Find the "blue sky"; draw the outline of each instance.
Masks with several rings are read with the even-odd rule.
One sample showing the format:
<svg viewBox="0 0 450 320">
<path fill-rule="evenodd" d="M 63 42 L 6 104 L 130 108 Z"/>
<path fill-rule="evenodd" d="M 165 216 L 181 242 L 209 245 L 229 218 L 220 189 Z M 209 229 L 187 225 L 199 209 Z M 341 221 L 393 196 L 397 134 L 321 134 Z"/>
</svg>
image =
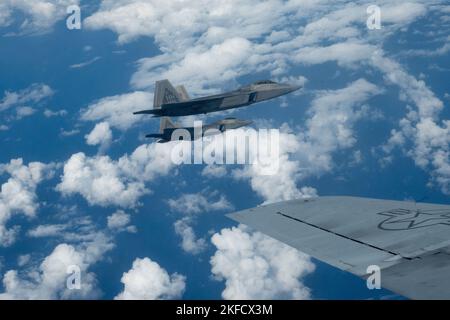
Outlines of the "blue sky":
<svg viewBox="0 0 450 320">
<path fill-rule="evenodd" d="M 424 199 L 428 202 L 448 203 L 450 176 L 449 145 L 450 137 L 448 80 L 450 69 L 450 7 L 443 1 L 375 1 L 381 10 L 381 30 L 369 30 L 366 25 L 368 1 L 245 1 L 225 3 L 213 0 L 209 7 L 196 0 L 189 7 L 176 0 L 157 5 L 154 0 L 86 1 L 33 0 L 23 4 L 8 0 L 0 4 L 0 165 L 0 298 L 61 299 L 71 298 L 198 299 L 268 298 L 283 299 L 402 299 L 386 290 L 369 291 L 361 279 L 329 266 L 225 218 L 224 214 L 270 202 L 317 195 L 347 195 L 402 200 Z M 142 137 L 160 128 L 158 120 L 143 116 L 133 116 L 131 112 L 151 107 L 154 81 L 167 78 L 176 85 L 184 84 L 191 96 L 214 93 L 265 78 L 305 85 L 300 92 L 230 113 L 236 117 L 255 120 L 254 127 L 281 129 L 281 169 L 277 176 L 263 176 L 252 166 L 173 165 L 168 157 L 172 144 L 156 144 Z M 81 30 L 66 29 L 66 8 L 71 4 L 80 4 L 83 22 Z M 67 265 L 81 266 L 81 290 L 66 289 Z M 200 118 L 209 122 L 225 117 L 219 113 Z M 189 123 L 197 118 L 177 119 Z"/>
</svg>

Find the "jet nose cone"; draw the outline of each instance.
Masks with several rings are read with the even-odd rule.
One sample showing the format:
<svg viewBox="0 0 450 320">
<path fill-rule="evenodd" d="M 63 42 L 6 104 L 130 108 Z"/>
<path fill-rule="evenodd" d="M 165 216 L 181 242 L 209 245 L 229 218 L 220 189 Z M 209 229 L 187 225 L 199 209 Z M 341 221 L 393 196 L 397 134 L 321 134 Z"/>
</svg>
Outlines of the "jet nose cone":
<svg viewBox="0 0 450 320">
<path fill-rule="evenodd" d="M 289 92 L 293 92 L 298 90 L 302 88 L 304 86 L 300 85 L 288 85 L 289 89 L 288 88 Z"/>
</svg>

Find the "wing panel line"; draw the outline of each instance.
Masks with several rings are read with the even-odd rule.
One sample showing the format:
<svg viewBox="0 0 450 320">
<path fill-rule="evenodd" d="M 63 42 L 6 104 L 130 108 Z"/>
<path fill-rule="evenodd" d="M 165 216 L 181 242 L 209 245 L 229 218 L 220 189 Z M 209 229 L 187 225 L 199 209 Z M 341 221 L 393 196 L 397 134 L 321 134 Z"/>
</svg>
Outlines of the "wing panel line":
<svg viewBox="0 0 450 320">
<path fill-rule="evenodd" d="M 356 239 L 351 238 L 347 236 L 331 231 L 321 227 L 302 220 L 283 213 L 278 211 L 276 214 L 280 215 L 286 218 L 302 223 L 320 230 L 343 238 L 375 249 L 394 255 L 398 256 L 402 256 L 400 254 L 381 248 L 364 242 Z M 413 260 L 413 258 L 403 257 L 404 256 L 401 257 L 407 260 Z"/>
</svg>

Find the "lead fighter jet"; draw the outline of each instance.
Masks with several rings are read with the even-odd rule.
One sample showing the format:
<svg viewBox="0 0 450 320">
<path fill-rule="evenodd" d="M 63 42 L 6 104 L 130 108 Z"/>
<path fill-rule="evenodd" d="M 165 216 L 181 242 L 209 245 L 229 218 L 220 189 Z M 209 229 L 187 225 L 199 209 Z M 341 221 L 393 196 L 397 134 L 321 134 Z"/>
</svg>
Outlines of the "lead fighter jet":
<svg viewBox="0 0 450 320">
<path fill-rule="evenodd" d="M 150 114 L 155 117 L 174 116 L 183 116 L 208 113 L 246 106 L 290 93 L 301 88 L 301 86 L 295 86 L 287 84 L 281 84 L 268 80 L 259 81 L 230 92 L 193 99 L 190 99 L 184 86 L 177 86 L 175 89 L 168 80 L 156 81 L 155 88 L 154 104 L 153 109 L 134 112 L 134 114 Z"/>
</svg>

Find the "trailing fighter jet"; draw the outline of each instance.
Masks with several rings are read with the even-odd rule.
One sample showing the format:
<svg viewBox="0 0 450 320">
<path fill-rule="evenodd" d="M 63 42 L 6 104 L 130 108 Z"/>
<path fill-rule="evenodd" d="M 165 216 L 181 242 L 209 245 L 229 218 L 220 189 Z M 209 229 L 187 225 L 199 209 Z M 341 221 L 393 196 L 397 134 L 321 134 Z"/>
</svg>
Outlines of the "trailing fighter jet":
<svg viewBox="0 0 450 320">
<path fill-rule="evenodd" d="M 208 113 L 246 106 L 290 93 L 301 88 L 301 86 L 297 86 L 286 84 L 281 84 L 268 80 L 258 81 L 230 92 L 193 99 L 190 99 L 184 86 L 177 86 L 175 89 L 168 80 L 156 81 L 155 87 L 154 104 L 153 109 L 135 112 L 134 114 L 150 114 L 155 117 L 172 116 L 183 116 Z"/>
<path fill-rule="evenodd" d="M 156 134 L 149 134 L 145 136 L 148 138 L 155 138 L 160 139 L 156 142 L 160 143 L 164 143 L 172 141 L 172 134 L 178 130 L 186 130 L 185 132 L 189 140 L 195 140 L 205 136 L 217 134 L 223 132 L 227 130 L 236 129 L 241 127 L 246 126 L 252 123 L 252 121 L 242 120 L 234 118 L 228 118 L 221 120 L 215 122 L 211 124 L 202 126 L 201 128 L 189 127 L 182 127 L 172 122 L 169 117 L 162 117 L 160 124 L 160 133 Z M 182 134 L 184 132 L 178 131 Z"/>
</svg>

